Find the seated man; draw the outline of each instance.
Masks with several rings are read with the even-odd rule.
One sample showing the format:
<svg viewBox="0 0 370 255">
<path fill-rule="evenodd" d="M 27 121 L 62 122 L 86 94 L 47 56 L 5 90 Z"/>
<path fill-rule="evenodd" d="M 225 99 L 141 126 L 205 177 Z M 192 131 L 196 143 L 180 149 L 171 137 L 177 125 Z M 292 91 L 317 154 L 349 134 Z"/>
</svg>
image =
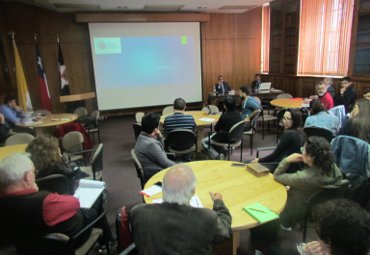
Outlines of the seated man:
<svg viewBox="0 0 370 255">
<path fill-rule="evenodd" d="M 11 128 L 14 128 L 16 124 L 20 123 L 22 118 L 24 118 L 24 114 L 22 109 L 18 106 L 17 106 L 15 97 L 9 95 L 7 96 L 6 96 L 4 100 L 4 104 L 0 105 L 0 113 L 4 114 L 5 120 Z"/>
<path fill-rule="evenodd" d="M 185 114 L 184 113 L 186 108 L 186 104 L 185 100 L 181 98 L 176 98 L 173 105 L 174 109 L 174 114 L 170 115 L 165 118 L 164 125 L 165 132 L 168 133 L 173 130 L 181 128 L 182 129 L 190 129 L 188 130 L 194 131 L 196 125 L 193 116 Z"/>
<path fill-rule="evenodd" d="M 249 96 L 250 92 L 248 88 L 249 87 L 243 86 L 239 88 L 241 89 L 240 90 L 239 94 L 242 99 L 242 110 L 241 115 L 243 120 L 244 119 L 256 110 L 260 109 L 260 103 L 255 97 L 251 96 Z"/>
<path fill-rule="evenodd" d="M 363 97 L 367 100 L 370 100 L 370 88 L 366 88 L 368 89 L 365 89 L 363 93 Z"/>
<path fill-rule="evenodd" d="M 147 113 L 142 119 L 142 131 L 138 137 L 136 143 L 135 148 L 135 152 L 143 168 L 144 172 L 144 183 L 152 176 L 161 170 L 176 164 L 176 163 L 168 159 L 165 151 L 163 145 L 163 138 L 161 133 L 159 129 L 159 123 L 160 119 L 158 114 L 152 113 Z"/>
<path fill-rule="evenodd" d="M 311 116 L 310 116 L 306 119 L 304 127 L 313 127 L 324 128 L 331 131 L 335 137 L 336 134 L 339 130 L 339 118 L 331 114 L 325 109 L 323 104 L 317 99 L 315 99 L 310 102 L 311 114 Z"/>
<path fill-rule="evenodd" d="M 217 79 L 218 79 L 218 84 L 217 82 L 214 86 L 214 90 L 216 93 L 217 94 L 228 94 L 229 91 L 231 91 L 231 89 L 228 83 L 224 81 L 224 79 L 222 75 L 219 75 Z"/>
<path fill-rule="evenodd" d="M 212 135 L 210 139 L 222 143 L 226 143 L 228 140 L 228 133 L 232 126 L 241 121 L 242 117 L 236 108 L 235 98 L 232 96 L 227 96 L 223 102 L 224 106 L 226 110 L 221 116 L 217 123 L 216 122 L 215 129 L 216 133 Z M 224 159 L 224 154 L 225 148 L 209 145 L 210 142 L 208 136 L 202 140 L 203 147 L 210 155 L 212 159 Z"/>
<path fill-rule="evenodd" d="M 334 100 L 335 94 L 335 88 L 333 86 L 333 79 L 329 77 L 325 77 L 323 81 L 325 84 L 326 92 L 327 90 Z"/>
<path fill-rule="evenodd" d="M 320 81 L 316 86 L 316 88 L 317 96 L 310 96 L 311 99 L 317 99 L 321 101 L 321 102 L 327 111 L 334 107 L 334 101 L 331 95 L 327 90 L 324 81 Z"/>
<path fill-rule="evenodd" d="M 222 194 L 210 192 L 211 197 L 214 203 L 213 207 L 213 211 L 206 208 L 194 208 L 189 205 L 189 201 L 195 192 L 196 179 L 192 170 L 189 166 L 180 164 L 172 167 L 165 175 L 163 179 L 163 198 L 164 202 L 161 204 L 140 204 L 136 206 L 131 210 L 130 217 L 134 234 L 133 239 L 138 250 L 138 254 L 211 254 L 213 244 L 231 236 L 231 216 L 222 199 Z"/>
<path fill-rule="evenodd" d="M 352 87 L 352 82 L 350 77 L 343 77 L 341 80 L 341 87 L 338 94 L 337 93 L 334 99 L 335 106 L 342 105 L 344 105 L 346 112 L 347 113 L 351 112 L 356 100 L 357 96 L 356 92 Z"/>
<path fill-rule="evenodd" d="M 251 86 L 252 92 L 256 93 L 256 91 L 257 93 L 259 89 L 261 84 L 261 76 L 258 72 L 255 76 L 255 80 L 253 82 L 252 80 Z"/>
<path fill-rule="evenodd" d="M 16 153 L 7 157 L 0 162 L 0 235 L 3 240 L 8 240 L 14 242 L 18 250 L 19 254 L 35 254 L 26 249 L 22 244 L 31 238 L 40 237 L 50 233 L 63 233 L 70 237 L 75 235 L 89 222 L 96 218 L 98 212 L 93 208 L 84 211 L 80 210 L 80 204 L 78 199 L 70 195 L 62 195 L 45 191 L 40 191 L 35 181 L 35 168 L 32 162 L 25 154 Z M 90 233 L 88 232 L 78 240 L 79 246 L 88 239 Z M 104 233 L 110 235 L 108 223 L 105 218 L 101 223 L 108 227 L 108 232 Z"/>
</svg>

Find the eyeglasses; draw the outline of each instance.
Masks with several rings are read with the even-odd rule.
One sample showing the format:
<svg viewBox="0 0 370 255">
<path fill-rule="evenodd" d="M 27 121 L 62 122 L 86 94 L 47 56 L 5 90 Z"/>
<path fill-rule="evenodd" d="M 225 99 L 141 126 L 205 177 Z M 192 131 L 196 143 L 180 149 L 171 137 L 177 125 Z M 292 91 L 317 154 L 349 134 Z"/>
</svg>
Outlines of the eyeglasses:
<svg viewBox="0 0 370 255">
<path fill-rule="evenodd" d="M 300 150 L 303 155 L 306 151 L 305 147 L 301 147 Z"/>
</svg>

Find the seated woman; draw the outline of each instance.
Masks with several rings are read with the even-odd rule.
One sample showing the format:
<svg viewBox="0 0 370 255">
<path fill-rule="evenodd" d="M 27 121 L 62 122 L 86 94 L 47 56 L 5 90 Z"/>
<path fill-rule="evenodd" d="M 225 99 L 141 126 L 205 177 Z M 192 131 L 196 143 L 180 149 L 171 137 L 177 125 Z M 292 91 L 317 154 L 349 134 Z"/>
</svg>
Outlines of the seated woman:
<svg viewBox="0 0 370 255">
<path fill-rule="evenodd" d="M 288 197 L 286 206 L 280 216 L 282 227 L 283 229 L 287 230 L 303 217 L 303 211 L 298 209 L 304 208 L 302 203 L 320 187 L 328 185 L 340 185 L 342 178 L 342 174 L 334 162 L 334 158 L 330 148 L 328 141 L 321 137 L 312 136 L 307 139 L 306 145 L 302 149 L 302 154 L 294 153 L 281 161 L 274 174 L 275 180 L 285 185 L 290 186 L 288 193 Z M 289 165 L 296 162 L 302 162 L 307 166 L 295 173 L 287 173 L 286 171 L 289 167 Z"/>
<path fill-rule="evenodd" d="M 293 153 L 298 153 L 303 145 L 305 140 L 305 135 L 302 129 L 302 115 L 300 110 L 289 109 L 285 111 L 283 117 L 283 121 L 284 131 L 276 148 L 271 154 L 266 156 L 262 158 L 257 158 L 251 162 L 258 162 L 266 166 L 273 172 L 276 167 L 283 158 Z"/>
<path fill-rule="evenodd" d="M 356 101 L 356 102 L 350 114 L 349 118 L 346 122 L 343 127 L 339 132 L 338 135 L 346 135 L 355 137 L 370 143 L 370 120 L 369 122 L 370 114 L 370 101 L 365 99 L 360 99 Z"/>
<path fill-rule="evenodd" d="M 338 132 L 339 126 L 339 118 L 331 114 L 327 111 L 325 107 L 320 100 L 316 99 L 315 99 L 310 102 L 311 114 L 306 120 L 305 123 L 304 127 L 314 127 L 323 128 L 331 131 L 334 135 Z"/>
<path fill-rule="evenodd" d="M 61 174 L 67 176 L 70 181 L 70 187 L 73 188 L 74 176 L 74 172 L 67 163 L 62 156 L 59 146 L 59 142 L 57 138 L 50 136 L 40 135 L 35 138 L 26 148 L 26 152 L 30 153 L 31 157 L 30 157 L 35 166 L 36 172 L 36 178 L 41 178 L 53 174 Z"/>
</svg>

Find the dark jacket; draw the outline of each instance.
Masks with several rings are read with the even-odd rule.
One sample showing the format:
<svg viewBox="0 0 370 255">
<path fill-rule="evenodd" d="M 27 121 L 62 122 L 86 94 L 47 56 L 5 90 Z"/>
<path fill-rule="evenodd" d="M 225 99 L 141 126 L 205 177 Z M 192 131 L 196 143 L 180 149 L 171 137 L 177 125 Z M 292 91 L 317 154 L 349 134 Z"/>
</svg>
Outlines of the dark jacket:
<svg viewBox="0 0 370 255">
<path fill-rule="evenodd" d="M 218 121 L 215 126 L 215 131 L 217 132 L 212 138 L 212 140 L 223 143 L 227 143 L 228 136 L 227 134 L 233 125 L 234 125 L 242 120 L 241 115 L 237 110 L 236 110 L 229 112 L 225 112 L 223 113 Z"/>
<path fill-rule="evenodd" d="M 230 237 L 232 232 L 231 227 L 231 216 L 228 210 L 225 206 L 222 200 L 215 200 L 212 210 L 205 208 L 196 208 L 189 206 L 169 203 L 155 204 L 140 204 L 134 207 L 131 211 L 130 217 L 134 234 L 133 238 L 137 248 L 139 255 L 154 255 L 159 254 L 163 255 L 170 254 L 186 255 L 203 254 L 211 254 L 214 243 Z"/>
<path fill-rule="evenodd" d="M 336 94 L 334 98 L 334 106 L 343 105 L 345 106 L 346 113 L 351 112 L 352 109 L 355 103 L 357 96 L 356 92 L 351 86 L 346 89 L 342 96 L 341 94 Z"/>
</svg>

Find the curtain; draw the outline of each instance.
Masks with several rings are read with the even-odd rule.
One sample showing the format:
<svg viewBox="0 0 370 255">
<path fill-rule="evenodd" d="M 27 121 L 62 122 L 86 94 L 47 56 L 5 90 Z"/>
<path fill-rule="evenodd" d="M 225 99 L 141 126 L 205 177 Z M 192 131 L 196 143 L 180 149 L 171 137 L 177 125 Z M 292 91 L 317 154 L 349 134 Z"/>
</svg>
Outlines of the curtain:
<svg viewBox="0 0 370 255">
<path fill-rule="evenodd" d="M 298 66 L 298 74 L 307 75 L 330 75 L 343 76 L 347 75 L 349 60 L 350 45 L 354 0 L 301 0 L 300 30 L 299 39 Z"/>
<path fill-rule="evenodd" d="M 261 73 L 268 73 L 269 71 L 269 57 L 270 37 L 270 5 L 267 3 L 262 6 L 262 22 L 261 51 Z"/>
</svg>

